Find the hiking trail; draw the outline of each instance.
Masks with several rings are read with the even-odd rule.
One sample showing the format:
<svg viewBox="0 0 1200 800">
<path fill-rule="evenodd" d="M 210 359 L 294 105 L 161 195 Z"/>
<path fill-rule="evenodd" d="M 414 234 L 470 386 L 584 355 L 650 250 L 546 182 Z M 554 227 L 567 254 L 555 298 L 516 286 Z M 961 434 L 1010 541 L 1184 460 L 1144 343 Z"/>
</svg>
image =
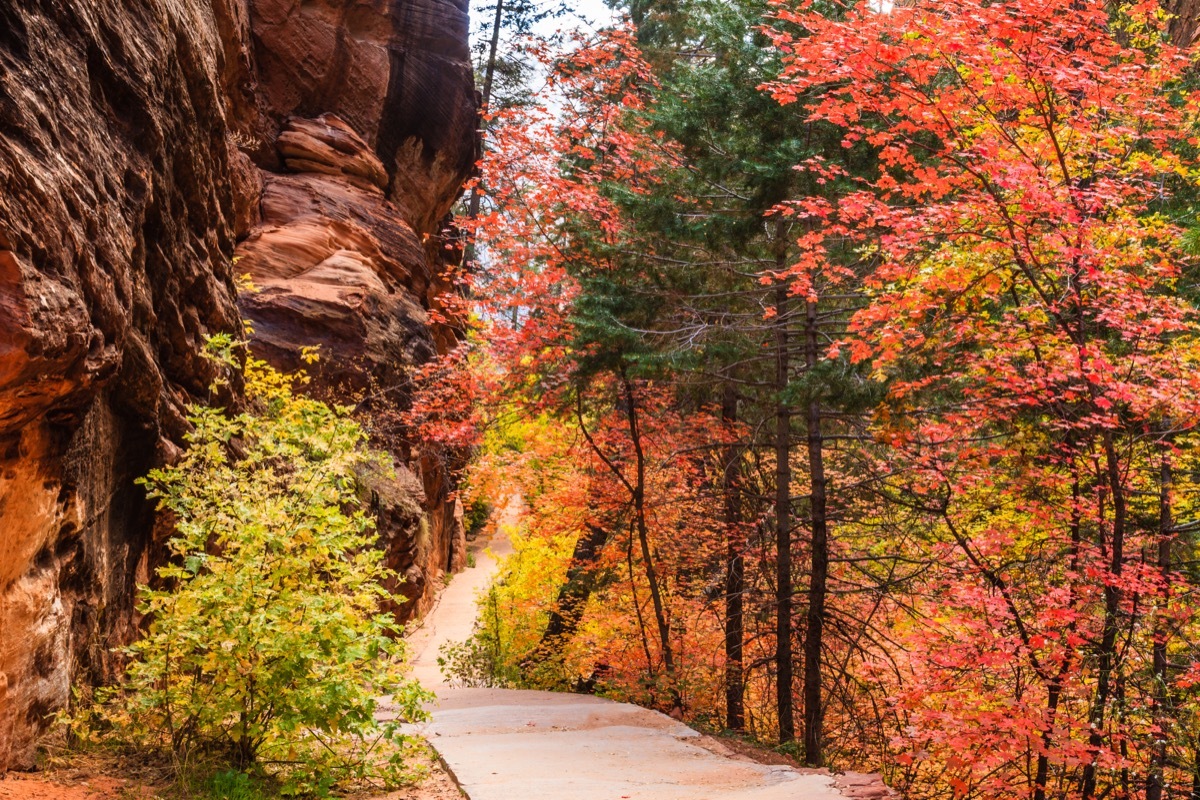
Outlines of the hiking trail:
<svg viewBox="0 0 1200 800">
<path fill-rule="evenodd" d="M 413 675 L 439 698 L 430 708 L 432 720 L 410 728 L 427 739 L 470 800 L 839 800 L 890 796 L 876 778 L 858 775 L 834 776 L 824 772 L 760 763 L 740 754 L 713 737 L 703 735 L 662 713 L 593 696 L 541 691 L 451 687 L 442 676 L 436 660 L 442 645 L 463 641 L 471 634 L 476 616 L 475 600 L 499 571 L 499 560 L 512 549 L 507 535 L 518 527 L 523 508 L 515 496 L 503 510 L 497 534 L 486 548 L 477 544 L 474 566 L 453 577 L 434 608 L 409 638 Z"/>
</svg>

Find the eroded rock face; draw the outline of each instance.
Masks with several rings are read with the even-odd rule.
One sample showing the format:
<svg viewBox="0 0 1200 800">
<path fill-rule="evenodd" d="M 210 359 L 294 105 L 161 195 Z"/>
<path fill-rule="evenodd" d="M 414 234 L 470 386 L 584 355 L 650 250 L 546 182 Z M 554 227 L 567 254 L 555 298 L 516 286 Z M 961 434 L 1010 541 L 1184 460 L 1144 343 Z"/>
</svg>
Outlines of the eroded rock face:
<svg viewBox="0 0 1200 800">
<path fill-rule="evenodd" d="M 388 176 L 378 158 L 369 151 L 366 144 L 349 125 L 334 114 L 324 114 L 316 120 L 290 118 L 278 138 L 278 149 L 286 169 L 293 172 L 308 172 L 331 175 L 369 192 L 382 192 L 388 185 Z"/>
<path fill-rule="evenodd" d="M 238 327 L 229 263 L 234 247 L 234 202 L 230 182 L 234 117 L 244 111 L 247 16 L 232 3 L 32 0 L 0 3 L 0 357 L 0 669 L 5 696 L 0 705 L 0 766 L 26 764 L 46 714 L 64 705 L 76 669 L 107 678 L 111 667 L 107 645 L 128 625 L 135 579 L 149 530 L 147 506 L 134 483 L 184 430 L 184 404 L 204 391 L 214 372 L 198 353 L 201 336 Z"/>
<path fill-rule="evenodd" d="M 427 312 L 441 290 L 439 228 L 475 156 L 474 97 L 467 57 L 465 4 L 432 0 L 0 0 L 0 467 L 0 769 L 30 765 L 33 743 L 51 712 L 65 705 L 72 680 L 109 680 L 116 668 L 110 649 L 132 636 L 135 583 L 148 580 L 154 515 L 133 480 L 178 452 L 187 403 L 205 398 L 216 372 L 201 355 L 204 335 L 242 330 L 233 272 L 251 271 L 262 291 L 242 299 L 262 353 L 284 368 L 296 365 L 300 346 L 322 345 L 318 390 L 339 396 L 395 386 L 402 406 L 408 370 L 454 341 L 452 331 L 429 327 Z M 396 443 L 402 478 L 374 494 L 392 565 L 414 579 L 400 590 L 421 605 L 427 573 L 450 566 L 454 493 L 439 465 L 414 459 L 408 443 Z"/>
<path fill-rule="evenodd" d="M 407 493 L 420 495 L 421 519 L 400 512 L 396 492 L 372 489 L 387 565 L 406 578 L 395 590 L 408 601 L 395 609 L 401 620 L 426 610 L 443 571 L 460 568 L 465 558 L 461 517 L 454 514 L 455 493 L 444 459 L 414 451 L 397 417 L 411 397 L 410 370 L 456 343 L 451 328 L 430 323 L 428 313 L 451 288 L 441 276 L 451 235 L 445 228 L 447 215 L 477 157 L 476 102 L 467 47 L 467 0 L 251 0 L 251 23 L 268 127 L 276 131 L 274 152 L 255 153 L 262 170 L 262 223 L 237 249 L 238 269 L 249 273 L 258 291 L 243 294 L 240 307 L 253 326 L 254 349 L 282 370 L 299 369 L 302 347 L 320 346 L 320 362 L 308 367 L 316 394 L 355 403 L 377 446 L 387 447 L 401 466 Z"/>
<path fill-rule="evenodd" d="M 288 118 L 277 140 L 280 173 L 263 170 L 262 222 L 236 250 L 237 269 L 247 274 L 255 288 L 242 293 L 239 304 L 252 327 L 252 349 L 283 371 L 305 370 L 313 380 L 307 389 L 320 397 L 355 405 L 376 446 L 389 450 L 399 465 L 404 495 L 416 498 L 424 513 L 418 518 L 399 512 L 398 494 L 374 481 L 370 489 L 387 565 L 406 579 L 393 592 L 406 601 L 392 609 L 401 621 L 427 609 L 442 573 L 464 566 L 465 546 L 461 515 L 454 512 L 456 497 L 443 460 L 422 456 L 407 439 L 398 415 L 411 400 L 411 372 L 453 343 L 454 335 L 443 325 L 431 324 L 428 310 L 447 287 L 435 277 L 442 270 L 443 232 L 437 229 L 417 231 L 409 220 L 405 199 L 363 137 L 336 114 L 326 113 L 315 119 Z M 319 347 L 316 364 L 304 364 L 305 348 Z"/>
<path fill-rule="evenodd" d="M 428 281 L 425 249 L 419 236 L 382 192 L 387 179 L 381 164 L 347 125 L 332 114 L 318 120 L 290 119 L 278 141 L 288 175 L 263 172 L 262 223 L 237 249 L 238 270 L 251 276 L 255 289 L 242 295 L 242 307 L 253 326 L 255 350 L 284 370 L 300 369 L 302 346 L 320 346 L 322 358 L 310 371 L 318 378 L 317 391 L 347 401 L 406 383 L 408 371 L 436 353 L 423 300 Z"/>
<path fill-rule="evenodd" d="M 369 145 L 388 172 L 390 198 L 405 209 L 405 218 L 418 232 L 434 231 L 459 192 L 464 173 L 476 159 L 476 101 L 467 46 L 468 32 L 467 0 L 252 0 L 252 21 L 262 92 L 278 126 L 290 116 L 313 118 L 329 111 L 336 114 Z"/>
</svg>

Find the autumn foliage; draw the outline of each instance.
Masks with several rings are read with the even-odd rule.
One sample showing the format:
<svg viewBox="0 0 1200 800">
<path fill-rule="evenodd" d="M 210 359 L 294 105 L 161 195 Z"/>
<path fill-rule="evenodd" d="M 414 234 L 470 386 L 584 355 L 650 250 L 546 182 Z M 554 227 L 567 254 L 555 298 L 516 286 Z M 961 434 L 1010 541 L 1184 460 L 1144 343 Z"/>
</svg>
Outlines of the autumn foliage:
<svg viewBox="0 0 1200 800">
<path fill-rule="evenodd" d="M 1195 311 L 1181 290 L 1181 231 L 1162 207 L 1168 190 L 1192 176 L 1190 102 L 1182 84 L 1187 60 L 1162 37 L 1163 19 L 1154 3 L 1113 9 L 1100 4 L 1042 2 L 981 6 L 970 3 L 923 3 L 879 15 L 859 6 L 836 20 L 811 9 L 781 9 L 778 15 L 805 28 L 806 37 L 776 36 L 788 66 L 771 91 L 784 103 L 806 97 L 813 115 L 843 127 L 847 144 L 862 138 L 879 152 L 879 170 L 836 204 L 799 201 L 795 212 L 814 224 L 795 275 L 802 288 L 830 235 L 861 240 L 877 263 L 864 285 L 872 302 L 854 317 L 851 352 L 889 386 L 876 426 L 902 470 L 891 489 L 936 532 L 927 552 L 940 566 L 909 637 L 907 675 L 893 702 L 908 724 L 893 741 L 897 759 L 915 773 L 932 768 L 960 794 L 1048 794 L 1128 792 L 1131 782 L 1160 782 L 1165 764 L 1177 759 L 1157 742 L 1179 739 L 1166 729 L 1174 632 L 1191 624 L 1191 608 L 1173 603 L 1175 520 L 1190 507 L 1172 480 L 1197 412 Z"/>
<path fill-rule="evenodd" d="M 1061 0 L 718 4 L 695 0 L 546 56 L 553 98 L 497 117 L 483 172 L 489 204 L 475 231 L 485 253 L 472 285 L 480 325 L 471 414 L 485 435 L 472 486 L 499 501 L 516 492 L 529 504 L 514 560 L 490 597 L 495 612 L 476 637 L 496 648 L 502 682 L 603 691 L 794 747 L 808 762 L 879 771 L 908 797 L 1196 797 L 1200 789 L 1200 668 L 1196 650 L 1196 429 L 1200 395 L 1194 261 L 1196 142 L 1192 57 L 1156 2 L 1121 5 Z M 723 115 L 707 116 L 700 77 L 732 81 Z M 798 702 L 801 746 L 790 744 L 783 699 Z M 790 688 L 778 653 L 798 670 Z M 768 119 L 755 94 L 778 103 Z"/>
</svg>

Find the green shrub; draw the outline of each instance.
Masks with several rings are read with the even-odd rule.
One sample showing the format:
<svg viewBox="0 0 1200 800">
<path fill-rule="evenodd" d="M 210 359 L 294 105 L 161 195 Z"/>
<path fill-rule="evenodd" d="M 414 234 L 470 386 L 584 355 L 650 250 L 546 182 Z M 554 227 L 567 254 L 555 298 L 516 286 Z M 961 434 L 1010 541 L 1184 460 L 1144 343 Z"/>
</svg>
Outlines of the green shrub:
<svg viewBox="0 0 1200 800">
<path fill-rule="evenodd" d="M 151 620 L 144 638 L 124 650 L 130 659 L 123 686 L 100 696 L 93 717 L 121 742 L 170 751 L 179 767 L 199 758 L 271 776 L 283 794 L 325 793 L 343 779 L 381 778 L 391 784 L 404 778 L 403 756 L 407 745 L 396 724 L 376 722 L 377 697 L 390 693 L 400 718 L 419 719 L 428 694 L 404 678 L 403 647 L 393 617 L 378 610 L 386 594 L 380 583 L 390 576 L 374 543 L 373 522 L 357 505 L 353 475 L 366 456 L 364 433 L 347 412 L 291 392 L 294 380 L 249 357 L 243 365 L 248 408 L 236 416 L 207 406 L 192 408 L 190 443 L 178 464 L 152 472 L 143 482 L 174 525 L 170 563 L 157 571 L 164 588 L 142 588 L 139 610 Z"/>
<path fill-rule="evenodd" d="M 505 646 L 499 627 L 499 618 L 496 612 L 496 606 L 502 586 L 494 583 L 478 601 L 480 616 L 470 637 L 461 642 L 447 642 L 441 646 L 437 660 L 440 671 L 446 681 L 452 685 L 471 688 L 529 688 L 524 681 L 519 668 Z"/>
<path fill-rule="evenodd" d="M 483 528 L 491 517 L 493 510 L 492 505 L 483 497 L 473 497 L 468 502 L 464 516 L 464 527 L 468 538 L 474 538 Z"/>
<path fill-rule="evenodd" d="M 212 774 L 200 789 L 201 795 L 216 800 L 266 800 L 267 796 L 261 791 L 247 774 L 233 770 L 225 770 Z"/>
</svg>

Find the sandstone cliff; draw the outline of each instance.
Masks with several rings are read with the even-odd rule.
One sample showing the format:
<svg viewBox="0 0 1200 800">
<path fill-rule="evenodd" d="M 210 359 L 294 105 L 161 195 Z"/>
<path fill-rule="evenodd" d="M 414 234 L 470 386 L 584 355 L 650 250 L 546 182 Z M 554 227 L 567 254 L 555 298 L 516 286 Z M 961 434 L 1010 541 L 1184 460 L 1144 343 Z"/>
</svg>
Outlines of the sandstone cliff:
<svg viewBox="0 0 1200 800">
<path fill-rule="evenodd" d="M 47 716 L 66 702 L 71 682 L 105 680 L 116 667 L 109 649 L 132 635 L 135 584 L 151 575 L 153 513 L 132 480 L 178 451 L 187 403 L 206 397 L 214 368 L 199 355 L 203 336 L 253 323 L 256 350 L 282 367 L 294 366 L 300 346 L 321 345 L 316 391 L 361 405 L 367 422 L 388 419 L 407 399 L 409 370 L 452 342 L 454 332 L 430 325 L 427 313 L 438 301 L 448 211 L 475 157 L 475 99 L 466 47 L 466 4 L 453 0 L 0 0 L 0 481 L 0 768 L 27 765 Z M 390 564 L 408 575 L 406 612 L 416 608 L 461 547 L 451 487 L 443 469 L 395 430 L 378 430 L 400 461 L 397 477 L 366 476 L 364 491 L 379 517 Z M 251 273 L 259 291 L 237 299 L 233 279 Z"/>
</svg>

